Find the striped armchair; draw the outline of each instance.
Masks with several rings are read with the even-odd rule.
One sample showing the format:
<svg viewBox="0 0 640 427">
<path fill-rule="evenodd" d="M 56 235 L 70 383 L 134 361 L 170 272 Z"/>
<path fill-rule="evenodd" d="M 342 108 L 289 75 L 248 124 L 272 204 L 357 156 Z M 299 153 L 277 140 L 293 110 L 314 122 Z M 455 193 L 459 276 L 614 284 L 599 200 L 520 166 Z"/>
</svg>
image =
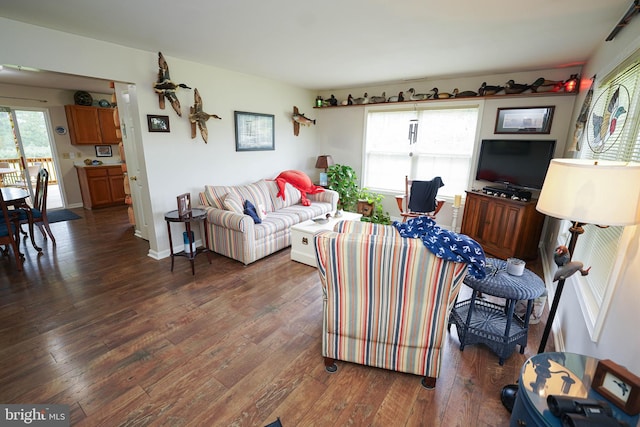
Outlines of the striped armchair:
<svg viewBox="0 0 640 427">
<path fill-rule="evenodd" d="M 315 235 L 316 257 L 323 293 L 323 334 L 322 351 L 327 371 L 337 371 L 336 360 L 340 360 L 423 376 L 422 385 L 429 389 L 434 387 L 440 370 L 442 343 L 446 331 L 448 317 L 467 271 L 467 264 L 442 260 L 433 255 L 419 239 L 402 238 L 392 226 L 350 221 L 344 221 L 337 224 L 334 231 L 324 231 Z"/>
</svg>

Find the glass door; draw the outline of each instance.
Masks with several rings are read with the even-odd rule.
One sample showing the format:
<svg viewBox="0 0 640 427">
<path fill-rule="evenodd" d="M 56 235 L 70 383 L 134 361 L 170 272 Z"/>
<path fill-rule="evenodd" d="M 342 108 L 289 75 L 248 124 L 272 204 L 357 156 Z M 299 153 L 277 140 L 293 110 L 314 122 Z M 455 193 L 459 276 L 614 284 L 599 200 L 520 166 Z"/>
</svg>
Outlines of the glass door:
<svg viewBox="0 0 640 427">
<path fill-rule="evenodd" d="M 48 210 L 63 207 L 64 203 L 55 160 L 52 148 L 52 141 L 47 111 L 38 109 L 14 109 L 7 107 L 0 107 L 0 164 L 8 164 L 15 172 L 4 174 L 2 184 L 25 187 L 33 196 L 35 189 L 35 183 L 39 169 L 44 167 L 49 173 L 49 180 L 47 204 Z"/>
</svg>

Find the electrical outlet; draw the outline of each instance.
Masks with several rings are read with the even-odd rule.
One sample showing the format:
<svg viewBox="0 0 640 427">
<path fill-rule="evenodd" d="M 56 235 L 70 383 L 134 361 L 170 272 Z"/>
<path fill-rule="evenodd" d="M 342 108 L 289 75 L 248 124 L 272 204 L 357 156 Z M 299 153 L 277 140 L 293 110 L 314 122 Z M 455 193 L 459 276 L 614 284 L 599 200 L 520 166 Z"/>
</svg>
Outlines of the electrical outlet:
<svg viewBox="0 0 640 427">
<path fill-rule="evenodd" d="M 63 153 L 62 155 L 63 159 L 69 159 L 71 158 L 71 154 L 74 154 L 72 153 Z"/>
</svg>

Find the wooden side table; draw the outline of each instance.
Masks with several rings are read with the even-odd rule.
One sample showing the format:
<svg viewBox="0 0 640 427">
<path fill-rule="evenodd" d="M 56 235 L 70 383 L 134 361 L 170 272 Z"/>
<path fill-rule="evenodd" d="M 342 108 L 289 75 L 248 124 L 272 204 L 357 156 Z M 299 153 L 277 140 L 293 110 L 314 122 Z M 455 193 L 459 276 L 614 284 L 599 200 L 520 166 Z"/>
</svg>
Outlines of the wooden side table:
<svg viewBox="0 0 640 427">
<path fill-rule="evenodd" d="M 485 344 L 499 356 L 499 362 L 502 366 L 504 361 L 515 349 L 516 345 L 520 345 L 520 353 L 523 354 L 527 343 L 529 320 L 535 298 L 541 296 L 545 290 L 544 282 L 534 273 L 526 269 L 520 277 L 506 273 L 506 261 L 493 258 L 486 258 L 486 277 L 482 279 L 477 279 L 467 274 L 463 282 L 473 290 L 471 299 L 455 303 L 450 315 L 449 326 L 454 323 L 460 340 L 460 351 L 464 349 L 465 345 L 479 343 Z M 514 314 L 515 306 L 518 300 L 528 300 L 526 315 L 522 319 Z M 478 298 L 478 292 L 506 299 L 504 306 Z"/>
<path fill-rule="evenodd" d="M 173 271 L 174 265 L 174 258 L 177 256 L 183 256 L 190 260 L 193 275 L 195 275 L 195 269 L 194 262 L 197 255 L 206 252 L 209 264 L 211 264 L 210 251 L 208 248 L 208 237 L 205 230 L 204 234 L 205 238 L 205 246 L 194 249 L 194 238 L 191 231 L 191 222 L 204 223 L 206 228 L 206 210 L 195 208 L 188 214 L 180 217 L 177 210 L 172 211 L 165 213 L 165 219 L 167 226 L 170 246 L 171 260 L 171 271 Z M 184 251 L 176 253 L 174 253 L 171 230 L 171 222 L 176 223 L 184 223 L 189 241 L 189 252 Z"/>
</svg>

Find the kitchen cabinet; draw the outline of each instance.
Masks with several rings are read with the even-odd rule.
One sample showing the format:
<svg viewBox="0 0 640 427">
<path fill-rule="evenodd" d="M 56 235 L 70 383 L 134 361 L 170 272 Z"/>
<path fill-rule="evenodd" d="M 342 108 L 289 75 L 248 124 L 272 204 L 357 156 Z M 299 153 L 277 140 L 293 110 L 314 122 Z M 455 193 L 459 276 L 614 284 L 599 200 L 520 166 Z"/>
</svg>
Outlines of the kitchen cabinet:
<svg viewBox="0 0 640 427">
<path fill-rule="evenodd" d="M 93 145 L 108 144 L 118 144 L 120 140 L 118 131 L 118 127 L 114 119 L 115 109 L 76 105 L 66 105 L 65 108 L 69 130 L 70 139 L 72 144 L 80 145 L 85 144 Z"/>
<path fill-rule="evenodd" d="M 125 205 L 124 178 L 122 167 L 119 165 L 107 166 L 76 166 L 84 208 L 90 209 L 121 205 Z"/>
<path fill-rule="evenodd" d="M 536 259 L 545 216 L 534 209 L 537 201 L 533 200 L 525 202 L 476 192 L 467 192 L 461 229 L 461 233 L 469 236 L 478 242 L 483 248 L 486 253 L 502 259 L 513 257 L 525 260 Z"/>
</svg>

